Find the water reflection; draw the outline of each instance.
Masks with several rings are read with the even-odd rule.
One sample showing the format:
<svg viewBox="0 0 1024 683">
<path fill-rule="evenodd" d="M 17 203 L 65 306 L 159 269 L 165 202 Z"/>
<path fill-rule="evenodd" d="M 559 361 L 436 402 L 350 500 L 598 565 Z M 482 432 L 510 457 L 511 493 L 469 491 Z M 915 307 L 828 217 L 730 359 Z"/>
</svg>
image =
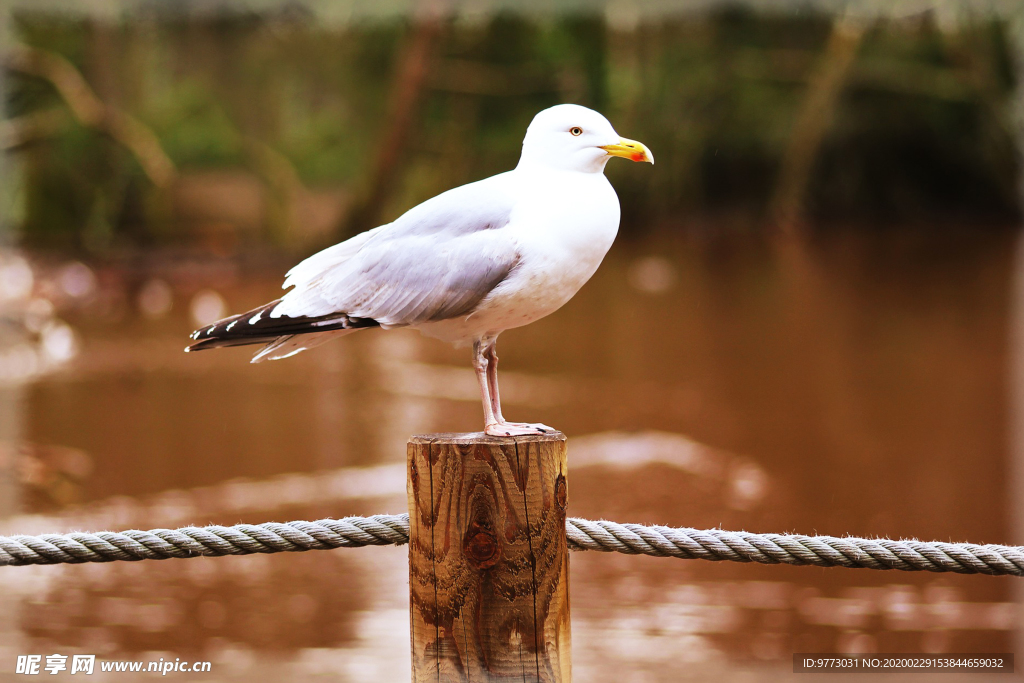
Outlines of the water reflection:
<svg viewBox="0 0 1024 683">
<path fill-rule="evenodd" d="M 1007 542 L 1011 512 L 1004 439 L 1007 308 L 1012 235 L 957 232 L 923 237 L 842 235 L 802 248 L 666 237 L 618 245 L 591 284 L 557 316 L 501 337 L 509 416 L 557 424 L 570 436 L 570 513 L 576 516 L 699 527 Z M 281 363 L 250 366 L 245 350 L 183 355 L 202 297 L 237 311 L 273 297 L 284 268 L 245 270 L 223 262 L 155 263 L 140 273 L 121 265 L 88 266 L 92 290 L 75 297 L 64 284 L 78 265 L 34 263 L 32 296 L 47 300 L 80 342 L 74 359 L 18 388 L 4 437 L 4 472 L 18 474 L 2 530 L 23 532 L 298 519 L 404 511 L 404 443 L 409 433 L 478 429 L 479 404 L 467 354 L 403 332 L 362 333 Z M 402 681 L 408 678 L 406 552 L 399 547 L 270 556 L 5 570 L 4 608 L 18 617 L 0 632 L 3 662 L 21 652 L 83 652 L 144 659 L 199 654 L 214 661 L 213 680 L 280 680 L 315 674 L 339 681 Z M 1009 649 L 1019 613 L 1008 579 L 676 561 L 581 552 L 573 555 L 574 664 L 579 681 L 678 681 L 717 675 L 730 680 L 770 678 L 787 669 L 792 651 L 996 651 Z"/>
</svg>

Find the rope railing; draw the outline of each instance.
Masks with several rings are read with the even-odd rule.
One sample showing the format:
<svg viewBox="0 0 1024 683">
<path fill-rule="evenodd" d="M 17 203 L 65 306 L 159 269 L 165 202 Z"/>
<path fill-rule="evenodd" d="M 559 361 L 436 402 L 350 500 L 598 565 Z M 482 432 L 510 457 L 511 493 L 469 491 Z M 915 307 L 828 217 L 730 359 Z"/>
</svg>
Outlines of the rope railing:
<svg viewBox="0 0 1024 683">
<path fill-rule="evenodd" d="M 570 518 L 565 522 L 569 550 L 589 550 L 689 559 L 889 570 L 1024 576 L 1024 547 L 844 537 L 766 534 L 631 524 Z M 409 517 L 404 514 L 248 525 L 192 527 L 138 531 L 0 536 L 0 566 L 126 561 L 302 551 L 376 545 L 403 545 L 409 541 Z"/>
</svg>

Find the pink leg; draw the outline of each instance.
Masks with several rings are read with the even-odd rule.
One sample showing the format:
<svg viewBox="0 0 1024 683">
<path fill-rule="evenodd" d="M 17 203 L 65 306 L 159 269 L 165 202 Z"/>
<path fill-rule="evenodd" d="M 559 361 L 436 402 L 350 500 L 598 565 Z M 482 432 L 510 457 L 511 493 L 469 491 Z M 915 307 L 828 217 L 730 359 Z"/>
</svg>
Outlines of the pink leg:
<svg viewBox="0 0 1024 683">
<path fill-rule="evenodd" d="M 479 341 L 474 344 L 474 352 L 473 363 L 474 367 L 480 387 L 485 421 L 485 432 L 490 434 L 489 430 L 492 425 L 496 425 L 499 421 L 496 417 L 493 410 L 493 402 L 490 395 L 488 377 L 488 363 L 486 358 L 481 351 Z"/>
<path fill-rule="evenodd" d="M 493 413 L 499 422 L 505 422 L 504 418 L 501 411 L 500 400 L 500 395 L 497 376 L 498 358 L 496 351 L 496 340 L 492 340 L 490 344 L 486 345 L 483 350 L 484 356 L 487 362 L 487 381 Z"/>
<path fill-rule="evenodd" d="M 552 428 L 542 424 L 520 423 L 507 422 L 503 417 L 501 410 L 497 373 L 498 358 L 496 354 L 494 339 L 485 339 L 474 344 L 474 362 L 481 388 L 485 417 L 485 432 L 490 435 L 500 436 L 532 435 L 555 432 Z"/>
</svg>

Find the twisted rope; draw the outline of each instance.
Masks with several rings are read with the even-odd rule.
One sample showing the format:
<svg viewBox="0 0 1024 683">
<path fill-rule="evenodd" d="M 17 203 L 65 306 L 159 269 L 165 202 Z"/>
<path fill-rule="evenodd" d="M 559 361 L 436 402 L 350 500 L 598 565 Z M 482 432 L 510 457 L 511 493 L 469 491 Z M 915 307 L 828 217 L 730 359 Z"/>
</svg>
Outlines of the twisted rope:
<svg viewBox="0 0 1024 683">
<path fill-rule="evenodd" d="M 637 525 L 569 518 L 565 526 L 570 550 L 590 550 L 689 559 L 817 566 L 1024 576 L 1024 547 L 951 543 L 753 533 Z M 251 525 L 192 527 L 138 531 L 0 536 L 0 566 L 142 560 L 300 551 L 374 545 L 401 545 L 409 542 L 409 515 L 377 515 L 365 517 Z"/>
<path fill-rule="evenodd" d="M 0 566 L 13 565 L 126 561 L 285 552 L 377 545 L 400 545 L 408 542 L 408 515 L 375 515 L 370 517 L 350 517 L 338 520 L 326 519 L 314 522 L 296 521 L 286 523 L 242 524 L 231 526 L 186 527 L 178 529 L 131 530 L 122 532 L 112 532 L 0 536 Z"/>
<path fill-rule="evenodd" d="M 765 534 L 630 524 L 569 518 L 566 523 L 569 548 L 576 550 L 590 550 L 716 561 L 754 562 L 764 564 L 782 564 L 912 571 L 951 572 L 955 573 L 1024 576 L 1024 547 L 959 543 L 925 542 L 914 540 L 867 539 L 854 537 L 810 536 L 782 534 Z"/>
</svg>

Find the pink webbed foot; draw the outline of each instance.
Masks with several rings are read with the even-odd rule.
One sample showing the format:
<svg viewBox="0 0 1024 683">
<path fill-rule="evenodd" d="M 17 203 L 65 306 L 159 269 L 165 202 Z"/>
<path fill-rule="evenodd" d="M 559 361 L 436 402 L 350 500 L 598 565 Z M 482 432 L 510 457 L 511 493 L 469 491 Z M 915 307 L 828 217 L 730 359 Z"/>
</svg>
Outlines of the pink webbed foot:
<svg viewBox="0 0 1024 683">
<path fill-rule="evenodd" d="M 539 423 L 506 422 L 506 424 L 522 428 L 527 428 L 536 430 L 540 433 L 551 433 L 557 431 L 553 428 L 544 424 Z"/>
<path fill-rule="evenodd" d="M 546 434 L 554 433 L 555 429 L 539 423 L 535 424 L 527 423 L 500 422 L 486 425 L 485 430 L 486 435 L 503 437 L 510 436 L 520 436 Z"/>
</svg>

